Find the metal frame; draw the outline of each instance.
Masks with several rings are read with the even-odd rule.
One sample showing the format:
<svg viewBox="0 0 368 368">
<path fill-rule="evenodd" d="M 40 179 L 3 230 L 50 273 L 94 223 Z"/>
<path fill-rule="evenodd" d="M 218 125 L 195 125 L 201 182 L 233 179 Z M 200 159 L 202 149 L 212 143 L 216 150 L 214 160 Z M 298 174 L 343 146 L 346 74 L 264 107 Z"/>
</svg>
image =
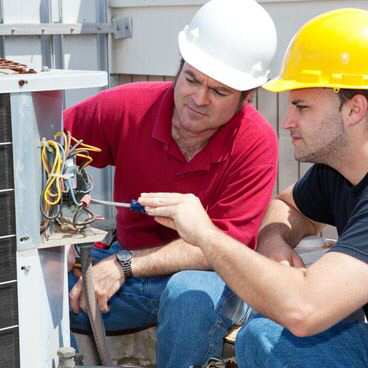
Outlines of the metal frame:
<svg viewBox="0 0 368 368">
<path fill-rule="evenodd" d="M 59 70 L 21 76 L 15 75 L 2 77 L 1 93 L 8 93 L 8 86 L 11 80 L 16 87 L 10 95 L 15 197 L 16 237 L 17 250 L 16 255 L 17 280 L 7 282 L 17 286 L 18 316 L 18 324 L 6 327 L 11 331 L 19 327 L 19 347 L 20 368 L 27 367 L 49 368 L 57 366 L 57 349 L 61 346 L 70 346 L 70 338 L 67 271 L 67 249 L 63 237 L 54 240 L 52 244 L 42 241 L 39 232 L 40 215 L 39 202 L 41 187 L 40 141 L 42 137 L 51 138 L 54 132 L 62 129 L 62 114 L 64 89 L 99 87 L 106 85 L 106 73 L 91 71 L 73 71 Z M 23 91 L 17 82 L 20 78 L 28 78 L 27 86 L 32 90 Z M 102 232 L 87 241 L 98 241 L 104 236 Z M 69 238 L 68 244 L 83 241 L 83 239 Z"/>
<path fill-rule="evenodd" d="M 111 38 L 110 33 L 99 33 L 96 35 L 97 39 L 97 53 L 99 69 L 104 70 L 108 72 L 108 85 L 110 86 L 111 83 L 110 78 L 110 44 L 111 46 L 110 38 Z M 96 11 L 97 17 L 96 21 L 100 24 L 107 24 L 104 22 L 107 22 L 109 17 L 108 11 L 107 4 L 105 0 L 99 0 L 95 3 L 97 8 Z M 102 186 L 108 189 L 109 194 L 112 194 L 113 173 L 113 169 L 110 167 L 103 169 L 102 180 Z M 110 207 L 104 209 L 104 216 L 109 219 L 114 219 L 114 210 Z"/>
<path fill-rule="evenodd" d="M 24 36 L 47 35 L 69 35 L 92 34 L 108 34 L 114 32 L 114 25 L 110 23 L 92 23 L 86 22 L 84 23 L 72 23 L 68 24 L 62 23 L 44 23 L 36 24 L 32 23 L 26 24 L 19 23 L 11 24 L 0 24 L 0 36 Z"/>
<path fill-rule="evenodd" d="M 5 57 L 4 44 L 4 36 L 0 36 L 0 53 L 1 57 Z M 3 23 L 4 5 L 3 1 L 5 0 L 0 0 L 0 25 L 4 24 Z"/>
</svg>

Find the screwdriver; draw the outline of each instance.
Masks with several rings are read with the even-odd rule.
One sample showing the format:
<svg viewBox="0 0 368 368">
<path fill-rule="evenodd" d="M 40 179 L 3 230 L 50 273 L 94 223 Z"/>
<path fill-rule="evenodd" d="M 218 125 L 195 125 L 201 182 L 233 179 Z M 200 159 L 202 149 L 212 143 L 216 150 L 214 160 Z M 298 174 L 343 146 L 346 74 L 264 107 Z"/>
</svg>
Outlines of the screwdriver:
<svg viewBox="0 0 368 368">
<path fill-rule="evenodd" d="M 111 201 L 97 200 L 98 199 L 91 198 L 91 202 L 96 204 L 99 205 L 112 206 L 117 207 L 121 207 L 126 208 L 138 213 L 145 213 L 145 209 L 138 201 L 134 199 L 129 202 L 115 202 Z"/>
</svg>

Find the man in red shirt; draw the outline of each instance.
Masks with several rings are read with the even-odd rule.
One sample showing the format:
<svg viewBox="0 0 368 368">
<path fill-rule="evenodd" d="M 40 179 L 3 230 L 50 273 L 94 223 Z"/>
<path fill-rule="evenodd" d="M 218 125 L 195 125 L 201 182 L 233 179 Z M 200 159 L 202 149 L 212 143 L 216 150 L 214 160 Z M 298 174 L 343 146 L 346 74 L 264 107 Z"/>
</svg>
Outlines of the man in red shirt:
<svg viewBox="0 0 368 368">
<path fill-rule="evenodd" d="M 167 191 L 196 194 L 218 227 L 247 246 L 254 248 L 257 231 L 263 214 L 271 197 L 276 175 L 277 159 L 277 142 L 272 128 L 248 101 L 253 90 L 266 82 L 276 45 L 276 34 L 272 20 L 262 7 L 255 2 L 239 0 L 211 0 L 197 12 L 192 21 L 179 35 L 179 46 L 183 61 L 175 82 L 134 83 L 107 90 L 68 109 L 64 114 L 65 128 L 86 143 L 100 147 L 103 152 L 93 155 L 95 167 L 115 166 L 114 201 L 127 202 L 139 196 L 141 192 L 158 192 Z M 193 247 L 180 238 L 176 232 L 158 224 L 149 216 L 117 208 L 117 241 L 108 250 L 94 249 L 92 255 L 98 262 L 93 268 L 97 302 L 103 314 L 107 331 L 116 331 L 158 324 L 157 366 L 177 368 L 203 364 L 211 356 L 221 357 L 223 337 L 229 328 L 243 314 L 243 304 L 210 268 L 200 249 Z M 83 309 L 82 282 L 70 274 L 71 298 L 71 325 L 74 330 L 89 330 L 89 324 Z M 258 32 L 261 36 L 254 41 L 253 33 Z"/>
</svg>

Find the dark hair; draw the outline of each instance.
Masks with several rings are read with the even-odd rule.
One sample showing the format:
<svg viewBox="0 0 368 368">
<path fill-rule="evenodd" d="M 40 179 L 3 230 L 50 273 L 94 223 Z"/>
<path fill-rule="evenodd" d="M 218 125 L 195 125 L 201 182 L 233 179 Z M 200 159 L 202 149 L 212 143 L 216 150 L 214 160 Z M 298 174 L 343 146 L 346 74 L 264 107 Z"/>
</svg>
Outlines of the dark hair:
<svg viewBox="0 0 368 368">
<path fill-rule="evenodd" d="M 337 94 L 340 100 L 340 109 L 341 109 L 344 103 L 353 98 L 356 94 L 363 95 L 368 101 L 368 89 L 340 89 Z"/>
<path fill-rule="evenodd" d="M 251 102 L 251 97 L 256 89 L 250 89 L 252 90 L 241 91 L 240 99 L 239 103 L 239 107 L 241 107 L 246 99 L 249 102 Z M 175 87 L 178 78 L 182 70 L 185 63 L 185 59 L 181 58 L 179 63 L 179 67 L 175 77 L 174 80 L 174 85 Z"/>
<path fill-rule="evenodd" d="M 179 76 L 182 70 L 185 63 L 185 60 L 181 57 L 179 64 L 179 67 L 174 79 L 174 86 L 175 86 Z"/>
</svg>

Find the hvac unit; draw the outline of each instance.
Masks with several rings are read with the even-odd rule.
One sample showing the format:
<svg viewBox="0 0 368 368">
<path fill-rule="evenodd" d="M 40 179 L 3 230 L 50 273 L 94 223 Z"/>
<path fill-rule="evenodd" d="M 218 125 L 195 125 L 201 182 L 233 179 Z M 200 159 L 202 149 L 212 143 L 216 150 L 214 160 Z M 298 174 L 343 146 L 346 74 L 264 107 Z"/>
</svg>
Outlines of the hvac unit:
<svg viewBox="0 0 368 368">
<path fill-rule="evenodd" d="M 0 368 L 57 368 L 57 351 L 60 346 L 70 346 L 67 274 L 66 243 L 83 242 L 83 239 L 64 239 L 64 235 L 56 234 L 45 242 L 40 235 L 40 198 L 42 181 L 40 155 L 40 142 L 43 137 L 52 138 L 55 132 L 62 130 L 62 112 L 64 101 L 64 90 L 68 89 L 105 86 L 107 82 L 106 72 L 53 70 L 31 74 L 0 75 L 0 246 Z"/>
</svg>

